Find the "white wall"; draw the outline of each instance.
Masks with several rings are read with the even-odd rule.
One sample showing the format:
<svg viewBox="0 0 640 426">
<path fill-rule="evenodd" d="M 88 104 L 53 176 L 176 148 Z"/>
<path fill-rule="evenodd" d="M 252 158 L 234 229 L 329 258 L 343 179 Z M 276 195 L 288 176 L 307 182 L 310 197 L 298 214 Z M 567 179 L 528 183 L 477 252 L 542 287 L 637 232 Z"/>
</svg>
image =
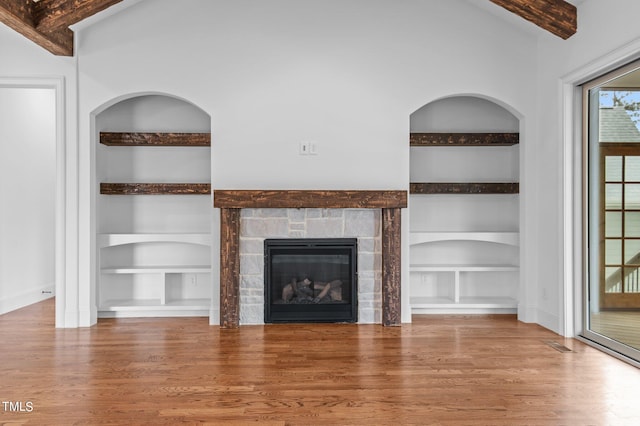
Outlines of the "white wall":
<svg viewBox="0 0 640 426">
<path fill-rule="evenodd" d="M 508 107 L 522 121 L 521 134 L 525 150 L 535 150 L 536 92 L 534 84 L 536 74 L 535 39 L 465 1 L 415 0 L 396 2 L 385 0 L 240 0 L 232 2 L 217 0 L 147 0 L 79 32 L 80 253 L 91 252 L 91 210 L 95 184 L 91 177 L 92 151 L 91 114 L 118 98 L 141 92 L 169 93 L 195 103 L 212 116 L 212 185 L 220 189 L 409 189 L 409 114 L 437 98 L 462 94 L 480 95 Z M 85 281 L 95 283 L 91 273 L 92 259 L 81 254 L 79 293 L 84 307 L 92 303 Z M 319 155 L 299 157 L 299 141 L 316 141 Z M 535 181 L 524 178 L 521 187 L 532 191 Z M 404 212 L 404 231 L 407 232 L 408 212 Z M 404 275 L 408 276 L 408 264 L 404 263 Z M 403 319 L 410 318 L 405 309 Z"/>
<path fill-rule="evenodd" d="M 89 113 L 117 96 L 138 92 L 166 92 L 188 99 L 211 113 L 214 134 L 213 177 L 215 188 L 357 188 L 396 189 L 408 186 L 408 116 L 413 110 L 444 94 L 483 93 L 525 110 L 535 92 L 518 84 L 521 74 L 532 75 L 533 60 L 523 50 L 535 48 L 533 41 L 515 31 L 508 37 L 484 30 L 486 24 L 511 29 L 491 16 L 471 18 L 466 2 L 406 1 L 400 4 L 384 0 L 314 1 L 277 0 L 273 1 L 242 0 L 234 2 L 193 0 L 179 3 L 163 0 L 141 3 L 82 32 L 79 49 L 80 71 L 81 131 L 88 132 Z M 298 156 L 298 141 L 311 139 L 318 143 L 319 156 L 302 158 Z M 454 23 L 458 32 L 449 31 Z"/>
<path fill-rule="evenodd" d="M 32 88 L 10 88 L 0 86 L 0 314 L 46 299 L 53 294 L 55 279 L 55 227 L 54 220 L 56 179 L 56 128 L 55 93 L 54 89 Z"/>
<path fill-rule="evenodd" d="M 625 61 L 640 55 L 640 28 L 637 24 L 637 18 L 640 14 L 640 3 L 632 0 L 585 1 L 579 5 L 578 33 L 565 41 L 546 35 L 541 37 L 539 45 L 539 69 L 537 83 L 539 94 L 539 150 L 531 166 L 538 182 L 538 206 L 535 211 L 539 260 L 539 290 L 532 297 L 538 310 L 537 315 L 539 324 L 561 333 L 572 334 L 571 318 L 564 319 L 573 309 L 572 300 L 565 300 L 566 297 L 580 297 L 580 270 L 568 271 L 564 269 L 563 260 L 566 255 L 570 262 L 574 253 L 563 253 L 563 239 L 565 231 L 571 231 L 571 222 L 565 227 L 563 213 L 563 201 L 565 197 L 571 205 L 573 193 L 563 193 L 563 173 L 572 171 L 565 168 L 563 146 L 566 141 L 569 151 L 580 143 L 580 134 L 572 128 L 571 123 L 579 121 L 579 107 L 572 109 L 571 100 L 563 97 L 564 85 L 573 85 L 581 83 L 619 65 Z M 575 293 L 565 291 L 564 278 L 567 273 L 574 276 L 576 282 L 566 282 L 572 289 L 575 284 Z M 579 173 L 575 178 L 575 195 L 579 196 L 580 180 Z M 580 220 L 579 205 L 574 218 Z M 577 245 L 575 254 L 580 255 L 581 246 Z M 568 165 L 573 159 L 567 158 Z"/>
</svg>

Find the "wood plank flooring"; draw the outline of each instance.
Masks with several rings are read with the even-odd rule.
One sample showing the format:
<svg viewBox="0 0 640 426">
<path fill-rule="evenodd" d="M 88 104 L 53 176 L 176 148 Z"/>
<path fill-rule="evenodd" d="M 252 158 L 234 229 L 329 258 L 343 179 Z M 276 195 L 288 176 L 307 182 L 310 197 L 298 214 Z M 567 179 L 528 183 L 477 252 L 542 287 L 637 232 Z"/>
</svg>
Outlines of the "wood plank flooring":
<svg viewBox="0 0 640 426">
<path fill-rule="evenodd" d="M 379 325 L 326 324 L 246 326 L 231 331 L 208 325 L 207 318 L 141 319 L 108 319 L 88 329 L 54 329 L 53 299 L 0 316 L 0 402 L 22 403 L 23 412 L 8 409 L 7 403 L 0 405 L 0 423 L 63 425 L 70 424 L 245 424 L 254 422 L 277 425 L 352 424 L 383 425 L 637 425 L 640 418 L 640 370 L 575 340 L 566 340 L 540 326 L 518 322 L 514 316 L 415 316 L 413 324 L 386 328 Z M 570 352 L 557 351 L 550 342 L 569 348 Z"/>
</svg>

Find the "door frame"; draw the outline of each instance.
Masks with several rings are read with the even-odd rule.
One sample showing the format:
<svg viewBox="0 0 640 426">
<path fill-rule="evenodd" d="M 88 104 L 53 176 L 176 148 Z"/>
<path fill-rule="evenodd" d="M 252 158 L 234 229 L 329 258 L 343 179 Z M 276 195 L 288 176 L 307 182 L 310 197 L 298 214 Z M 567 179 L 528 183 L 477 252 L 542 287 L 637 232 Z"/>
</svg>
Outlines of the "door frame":
<svg viewBox="0 0 640 426">
<path fill-rule="evenodd" d="M 562 269 L 563 284 L 561 290 L 560 305 L 561 318 L 559 332 L 563 336 L 576 338 L 613 356 L 640 367 L 640 362 L 625 356 L 620 353 L 583 336 L 585 328 L 585 296 L 584 287 L 588 276 L 584 232 L 584 204 L 586 200 L 583 183 L 586 171 L 583 164 L 585 126 L 587 122 L 583 105 L 582 85 L 587 82 L 632 62 L 640 58 L 640 38 L 606 54 L 562 76 L 559 82 L 561 107 L 559 137 L 562 142 L 562 157 L 559 164 L 562 174 L 562 189 L 561 194 L 562 216 L 559 227 L 563 254 Z"/>
</svg>

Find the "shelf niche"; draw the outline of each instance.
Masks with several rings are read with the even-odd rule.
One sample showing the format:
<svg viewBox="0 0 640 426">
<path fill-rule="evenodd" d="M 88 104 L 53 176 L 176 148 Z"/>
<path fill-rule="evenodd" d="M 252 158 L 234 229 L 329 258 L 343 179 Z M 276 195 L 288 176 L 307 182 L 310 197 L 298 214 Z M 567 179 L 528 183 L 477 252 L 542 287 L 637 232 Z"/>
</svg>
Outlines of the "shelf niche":
<svg viewBox="0 0 640 426">
<path fill-rule="evenodd" d="M 99 318 L 118 317 L 157 317 L 206 316 L 211 313 L 212 284 L 211 247 L 211 220 L 213 209 L 209 197 L 186 197 L 182 195 L 211 195 L 211 117 L 198 107 L 183 100 L 163 95 L 146 95 L 129 98 L 110 106 L 96 115 L 96 181 L 100 183 L 95 209 L 96 227 L 96 302 Z M 142 197 L 136 195 L 164 195 Z M 163 196 L 175 194 L 181 197 Z"/>
<path fill-rule="evenodd" d="M 410 120 L 410 191 L 409 304 L 413 314 L 454 313 L 517 313 L 520 280 L 519 215 L 519 119 L 502 107 L 488 100 L 467 96 L 441 99 L 426 105 L 412 114 Z"/>
</svg>

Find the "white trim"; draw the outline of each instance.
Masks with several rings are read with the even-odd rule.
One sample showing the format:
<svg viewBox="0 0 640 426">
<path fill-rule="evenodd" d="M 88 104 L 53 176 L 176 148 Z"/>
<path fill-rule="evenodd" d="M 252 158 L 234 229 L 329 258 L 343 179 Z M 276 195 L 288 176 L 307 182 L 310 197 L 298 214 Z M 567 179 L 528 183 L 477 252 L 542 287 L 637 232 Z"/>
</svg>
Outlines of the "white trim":
<svg viewBox="0 0 640 426">
<path fill-rule="evenodd" d="M 560 121 L 562 128 L 563 153 L 562 164 L 563 181 L 562 194 L 562 227 L 563 279 L 560 333 L 567 337 L 575 337 L 583 328 L 583 261 L 582 215 L 582 174 L 581 147 L 582 143 L 581 118 L 581 104 L 578 104 L 580 85 L 611 71 L 640 57 L 640 39 L 637 39 L 605 55 L 590 62 L 561 78 L 561 99 L 562 105 Z"/>
<path fill-rule="evenodd" d="M 66 252 L 67 231 L 66 224 L 66 202 L 67 198 L 66 183 L 66 160 L 65 93 L 64 77 L 34 77 L 30 78 L 20 77 L 0 77 L 0 88 L 38 88 L 53 89 L 55 93 L 56 151 L 56 181 L 55 186 L 56 190 L 55 207 L 55 289 L 56 299 L 55 304 L 56 318 L 56 327 L 62 327 L 65 323 L 65 297 L 66 263 L 67 259 Z"/>
<path fill-rule="evenodd" d="M 580 109 L 576 99 L 577 95 L 580 91 L 575 84 L 566 83 L 561 86 L 562 101 L 562 132 L 563 148 L 561 162 L 562 177 L 563 181 L 560 204 L 562 208 L 559 233 L 562 237 L 562 243 L 563 261 L 560 266 L 563 283 L 560 287 L 558 326 L 560 334 L 567 337 L 575 337 L 575 330 L 574 311 L 580 311 L 581 303 L 575 303 L 576 294 L 576 288 L 582 281 L 580 273 L 576 274 L 580 269 L 582 255 L 580 232 L 574 232 L 577 226 L 581 227 L 581 207 L 576 208 L 575 203 L 581 200 L 582 196 L 575 196 L 581 192 L 581 168 L 579 159 L 581 150 L 580 114 Z"/>
<path fill-rule="evenodd" d="M 535 308 L 535 314 L 538 324 L 548 329 L 553 330 L 553 327 L 560 323 L 561 319 L 558 315 L 551 314 L 543 309 L 539 308 Z"/>
</svg>

